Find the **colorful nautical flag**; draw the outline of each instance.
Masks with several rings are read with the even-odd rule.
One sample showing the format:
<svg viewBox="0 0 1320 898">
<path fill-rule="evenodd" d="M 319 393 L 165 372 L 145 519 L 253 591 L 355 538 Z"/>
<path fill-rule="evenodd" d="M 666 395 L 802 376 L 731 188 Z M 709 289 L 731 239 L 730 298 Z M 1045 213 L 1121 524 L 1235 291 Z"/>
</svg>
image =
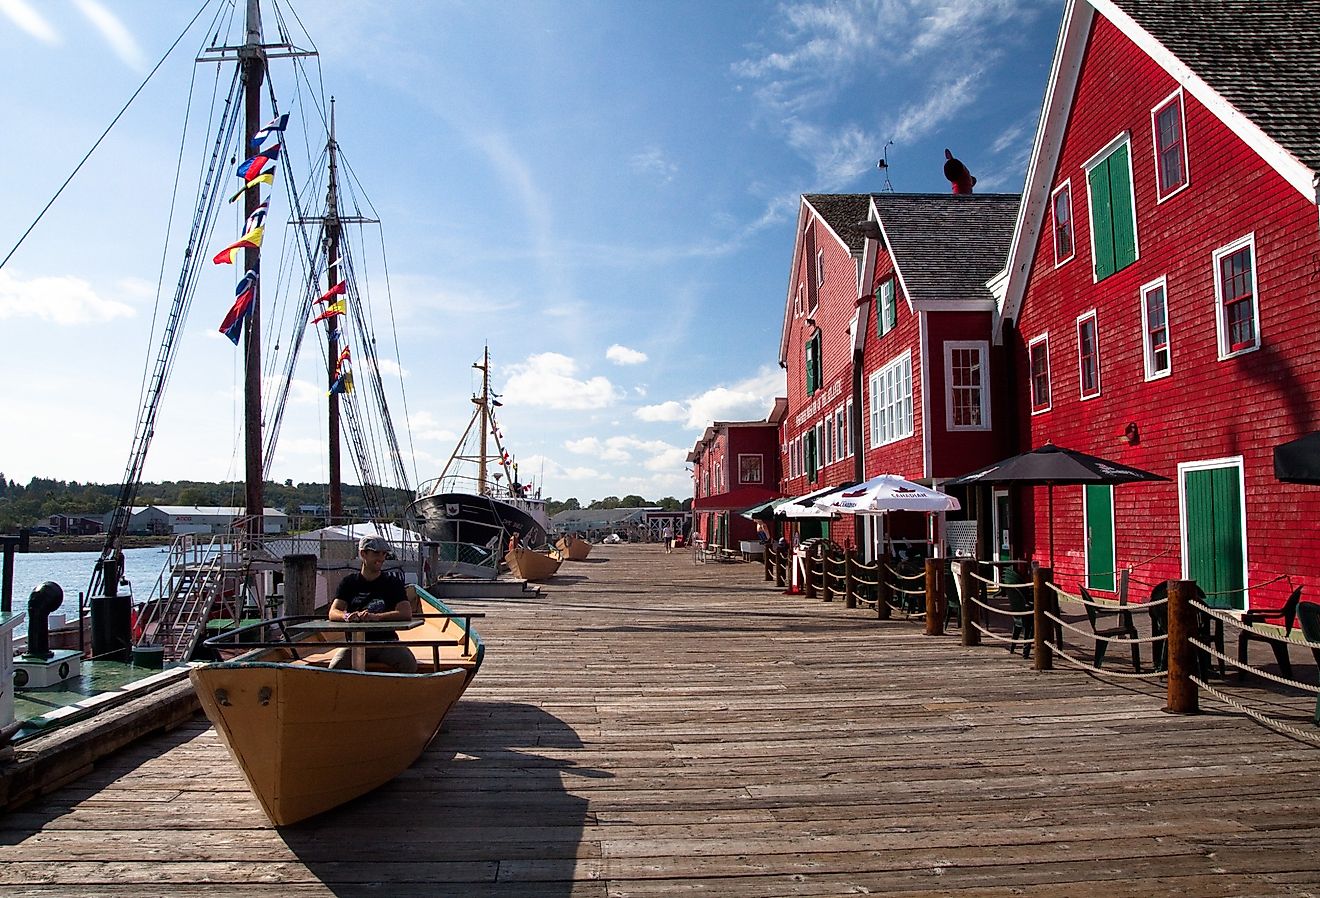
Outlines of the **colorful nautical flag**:
<svg viewBox="0 0 1320 898">
<path fill-rule="evenodd" d="M 260 203 L 247 218 L 244 229 L 245 233 L 249 233 L 258 228 L 264 228 L 264 220 L 268 211 L 268 203 Z"/>
<path fill-rule="evenodd" d="M 249 270 L 238 284 L 236 288 L 236 300 L 219 327 L 220 332 L 224 333 L 234 344 L 238 345 L 244 322 L 249 318 L 252 311 L 258 277 L 255 271 Z"/>
<path fill-rule="evenodd" d="M 344 295 L 346 290 L 346 281 L 340 281 L 317 299 L 313 303 L 318 304 L 323 303 L 336 296 Z"/>
<path fill-rule="evenodd" d="M 351 370 L 347 370 L 338 376 L 332 384 L 326 395 L 344 394 L 353 392 L 353 382 Z"/>
<path fill-rule="evenodd" d="M 261 247 L 264 229 L 259 226 L 243 235 L 239 240 L 220 251 L 213 259 L 214 264 L 232 264 L 239 250 Z"/>
<path fill-rule="evenodd" d="M 328 306 L 316 317 L 312 319 L 310 323 L 314 324 L 346 313 L 346 306 L 345 301 L 341 300 Z"/>
<path fill-rule="evenodd" d="M 252 148 L 259 147 L 262 142 L 272 133 L 279 132 L 283 132 L 286 128 L 289 117 L 289 113 L 284 113 L 274 118 L 255 133 L 251 143 Z"/>
<path fill-rule="evenodd" d="M 345 362 L 351 361 L 350 360 L 351 355 L 349 347 L 345 346 L 339 355 L 334 370 L 335 377 L 338 378 Z"/>
<path fill-rule="evenodd" d="M 261 172 L 267 163 L 278 159 L 281 145 L 277 143 L 269 148 L 261 151 L 247 159 L 239 165 L 236 172 L 239 177 L 247 178 L 250 172 Z"/>
<path fill-rule="evenodd" d="M 246 191 L 262 183 L 269 184 L 273 184 L 275 169 L 271 168 L 257 175 L 245 183 L 244 187 L 229 198 L 228 202 L 231 204 L 246 193 Z"/>
</svg>

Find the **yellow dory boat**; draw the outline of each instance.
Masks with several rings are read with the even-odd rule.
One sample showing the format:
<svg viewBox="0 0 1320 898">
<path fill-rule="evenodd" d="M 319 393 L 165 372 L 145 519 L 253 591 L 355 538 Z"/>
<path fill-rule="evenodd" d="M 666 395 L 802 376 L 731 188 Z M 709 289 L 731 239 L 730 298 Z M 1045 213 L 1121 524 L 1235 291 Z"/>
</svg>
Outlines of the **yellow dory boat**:
<svg viewBox="0 0 1320 898">
<path fill-rule="evenodd" d="M 373 629 L 396 629 L 398 625 L 333 623 L 320 618 L 282 618 L 235 630 L 206 643 L 224 653 L 245 652 L 238 657 L 193 668 L 190 675 L 203 708 L 270 820 L 277 825 L 294 824 L 373 790 L 411 766 L 433 738 L 447 712 L 461 696 L 483 662 L 484 646 L 470 622 L 481 614 L 457 615 L 424 590 L 408 587 L 414 602 L 414 618 L 398 635 L 419 661 L 417 674 L 402 674 L 373 669 L 363 663 L 366 633 Z M 341 646 L 354 649 L 356 670 L 328 670 L 329 659 Z"/>
</svg>

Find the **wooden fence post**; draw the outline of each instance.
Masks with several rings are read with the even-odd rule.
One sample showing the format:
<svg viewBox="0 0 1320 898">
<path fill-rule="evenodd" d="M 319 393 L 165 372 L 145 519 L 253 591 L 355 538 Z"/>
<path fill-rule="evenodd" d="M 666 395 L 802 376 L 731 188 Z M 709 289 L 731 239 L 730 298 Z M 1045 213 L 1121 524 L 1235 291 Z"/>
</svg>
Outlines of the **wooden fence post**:
<svg viewBox="0 0 1320 898">
<path fill-rule="evenodd" d="M 942 573 L 942 559 L 929 558 L 925 559 L 925 586 L 926 618 L 925 635 L 930 636 L 944 635 L 944 624 L 947 611 Z"/>
<path fill-rule="evenodd" d="M 775 587 L 781 589 L 785 587 L 785 553 L 776 548 L 774 556 L 775 566 Z"/>
<path fill-rule="evenodd" d="M 1034 669 L 1038 671 L 1053 670 L 1052 658 L 1053 652 L 1047 636 L 1054 628 L 1054 624 L 1046 616 L 1047 610 L 1053 610 L 1057 617 L 1057 603 L 1050 602 L 1054 592 L 1050 585 L 1052 581 L 1052 568 L 1038 567 L 1033 574 L 1033 595 Z"/>
<path fill-rule="evenodd" d="M 814 570 L 813 554 L 810 550 L 802 549 L 803 569 L 803 591 L 806 599 L 813 599 L 816 597 Z"/>
<path fill-rule="evenodd" d="M 773 550 L 769 542 L 765 542 L 762 555 L 763 559 L 764 577 L 764 582 L 771 582 L 772 578 L 772 554 Z"/>
<path fill-rule="evenodd" d="M 973 579 L 972 572 L 975 561 L 970 559 L 959 563 L 959 592 L 961 611 L 961 633 L 963 646 L 979 646 L 981 642 L 981 632 L 975 625 L 975 606 L 972 601 L 973 592 L 977 591 L 980 582 Z"/>
<path fill-rule="evenodd" d="M 1168 589 L 1167 676 L 1167 711 L 1171 713 L 1192 714 L 1199 712 L 1199 696 L 1197 687 L 1191 678 L 1197 667 L 1197 649 L 1191 643 L 1197 632 L 1197 610 L 1190 604 L 1196 593 L 1195 580 L 1170 580 Z"/>
<path fill-rule="evenodd" d="M 833 594 L 831 590 L 831 582 L 834 578 L 832 571 L 832 555 L 825 550 L 823 543 L 818 543 L 816 549 L 816 558 L 820 568 L 820 597 L 822 601 L 828 602 L 833 600 Z"/>
<path fill-rule="evenodd" d="M 857 608 L 857 602 L 854 572 L 854 558 L 855 550 L 850 547 L 845 551 L 844 560 L 844 577 L 845 607 L 850 608 Z"/>
<path fill-rule="evenodd" d="M 877 568 L 876 572 L 877 582 L 877 619 L 887 620 L 891 619 L 892 611 L 890 603 L 891 595 L 891 590 L 888 578 L 888 570 L 890 558 L 887 553 L 882 553 L 877 556 L 876 562 Z"/>
</svg>

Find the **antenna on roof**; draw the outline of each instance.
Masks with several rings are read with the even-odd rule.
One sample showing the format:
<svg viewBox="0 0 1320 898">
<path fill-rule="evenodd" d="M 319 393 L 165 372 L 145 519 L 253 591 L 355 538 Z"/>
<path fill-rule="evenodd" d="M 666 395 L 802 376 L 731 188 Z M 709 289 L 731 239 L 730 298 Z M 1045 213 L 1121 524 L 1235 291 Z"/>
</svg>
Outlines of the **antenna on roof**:
<svg viewBox="0 0 1320 898">
<path fill-rule="evenodd" d="M 882 150 L 882 157 L 877 163 L 877 169 L 885 173 L 885 178 L 881 192 L 894 192 L 893 186 L 889 179 L 888 174 L 889 165 L 887 159 L 887 151 L 894 141 L 890 140 L 884 146 Z"/>
</svg>

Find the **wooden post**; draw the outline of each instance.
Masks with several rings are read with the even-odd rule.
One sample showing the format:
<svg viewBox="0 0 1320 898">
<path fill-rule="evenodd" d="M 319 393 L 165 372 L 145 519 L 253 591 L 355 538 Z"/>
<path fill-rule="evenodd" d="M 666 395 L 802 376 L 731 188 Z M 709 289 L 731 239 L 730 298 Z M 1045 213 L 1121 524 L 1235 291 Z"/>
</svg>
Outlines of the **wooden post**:
<svg viewBox="0 0 1320 898">
<path fill-rule="evenodd" d="M 316 587 L 317 575 L 316 570 L 317 556 L 310 554 L 285 555 L 283 559 L 284 573 L 284 590 L 283 615 L 315 615 Z"/>
<path fill-rule="evenodd" d="M 930 636 L 944 635 L 944 624 L 947 611 L 942 573 L 942 559 L 929 558 L 925 559 L 925 596 L 926 618 L 925 635 Z"/>
<path fill-rule="evenodd" d="M 775 560 L 775 583 L 776 587 L 781 589 L 785 587 L 785 583 L 786 553 L 779 551 L 777 547 L 774 554 Z"/>
<path fill-rule="evenodd" d="M 772 578 L 772 560 L 771 556 L 773 549 L 768 541 L 764 544 L 762 558 L 763 556 L 764 582 L 771 582 Z"/>
<path fill-rule="evenodd" d="M 816 560 L 820 568 L 821 600 L 828 602 L 833 600 L 833 593 L 831 589 L 831 583 L 834 578 L 831 567 L 832 557 L 825 549 L 823 543 L 818 543 L 816 549 Z"/>
<path fill-rule="evenodd" d="M 854 568 L 853 567 L 855 550 L 850 547 L 845 551 L 844 560 L 844 577 L 845 607 L 852 608 L 857 608 L 857 598 L 855 590 Z"/>
<path fill-rule="evenodd" d="M 968 560 L 961 563 L 959 575 L 959 590 L 961 610 L 961 633 L 963 646 L 979 646 L 981 642 L 981 632 L 975 625 L 975 606 L 972 601 L 973 591 L 979 593 L 978 588 L 981 584 L 972 577 L 973 567 L 978 563 L 973 560 Z"/>
<path fill-rule="evenodd" d="M 1046 617 L 1047 610 L 1053 610 L 1057 616 L 1057 603 L 1050 602 L 1054 593 L 1050 585 L 1052 581 L 1052 569 L 1047 567 L 1037 567 L 1033 574 L 1033 593 L 1034 669 L 1038 671 L 1053 670 L 1052 649 L 1048 637 L 1049 632 L 1053 629 L 1053 622 Z"/>
<path fill-rule="evenodd" d="M 1197 632 L 1197 612 L 1190 602 L 1196 595 L 1196 581 L 1184 580 L 1170 580 L 1168 589 L 1167 678 L 1167 711 L 1171 713 L 1192 714 L 1199 712 L 1199 696 L 1197 687 L 1191 678 L 1197 667 L 1197 650 L 1191 643 Z"/>
<path fill-rule="evenodd" d="M 806 599 L 815 599 L 814 565 L 812 555 L 809 550 L 802 551 L 803 567 L 803 592 Z"/>
<path fill-rule="evenodd" d="M 877 579 L 877 619 L 888 620 L 892 617 L 892 610 L 890 605 L 891 593 L 890 584 L 888 578 L 888 570 L 890 558 L 886 553 L 879 554 L 876 561 L 877 567 L 876 575 Z"/>
</svg>

